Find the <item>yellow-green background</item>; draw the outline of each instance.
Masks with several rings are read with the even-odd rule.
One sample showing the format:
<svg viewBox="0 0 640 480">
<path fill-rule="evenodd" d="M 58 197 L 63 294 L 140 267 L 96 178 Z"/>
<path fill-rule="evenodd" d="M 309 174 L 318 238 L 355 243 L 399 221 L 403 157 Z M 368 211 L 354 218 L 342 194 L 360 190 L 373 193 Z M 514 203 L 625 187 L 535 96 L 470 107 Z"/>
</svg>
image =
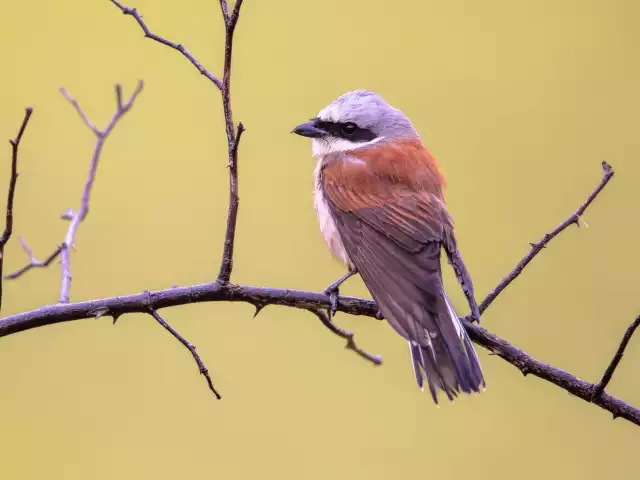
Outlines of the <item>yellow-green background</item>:
<svg viewBox="0 0 640 480">
<path fill-rule="evenodd" d="M 640 74 L 638 63 L 640 4 L 634 0 L 518 1 L 286 1 L 246 0 L 237 32 L 233 81 L 234 114 L 248 126 L 240 150 L 240 211 L 234 280 L 246 284 L 319 290 L 343 272 L 326 251 L 313 215 L 310 144 L 288 132 L 346 89 L 373 88 L 406 112 L 438 159 L 449 182 L 448 203 L 457 222 L 460 245 L 481 299 L 527 251 L 529 245 L 571 213 L 599 181 L 604 158 L 615 167 L 616 177 L 584 218 L 590 228 L 571 228 L 549 247 L 482 317 L 485 326 L 539 358 L 594 382 L 601 374 L 625 329 L 638 311 L 638 218 Z M 376 369 L 351 353 L 309 313 L 270 306 L 254 320 L 250 304 L 202 304 L 163 311 L 166 318 L 198 347 L 225 399 L 215 402 L 187 352 L 147 315 L 126 315 L 113 327 L 109 318 L 73 322 L 0 339 L 0 479 L 78 479 L 275 478 L 279 479 L 512 478 L 637 478 L 638 428 L 537 379 L 526 378 L 499 358 L 479 352 L 488 383 L 487 393 L 437 407 L 415 387 L 406 345 L 387 325 L 364 318 L 336 317 L 369 350 L 384 355 L 385 365 Z M 139 27 L 106 0 L 3 1 L 0 19 L 0 138 L 13 138 L 27 104 L 35 108 L 21 151 L 15 226 L 42 259 L 61 239 L 66 227 L 57 214 L 78 204 L 94 138 L 56 89 L 65 85 L 97 124 L 104 125 L 114 111 L 113 83 L 122 82 L 129 93 L 139 78 L 146 80 L 144 93 L 107 142 L 88 218 L 79 231 L 72 259 L 72 301 L 210 281 L 218 271 L 227 207 L 226 146 L 218 91 L 175 51 L 145 39 Z M 223 31 L 217 1 L 135 0 L 152 30 L 184 45 L 215 73 L 221 72 Z M 59 264 L 6 284 L 3 315 L 58 301 Z M 631 344 L 609 391 L 633 404 L 640 404 L 640 337 Z M 6 269 L 15 269 L 26 260 L 14 237 L 7 250 Z M 11 149 L 6 143 L 1 152 L 0 185 L 6 184 Z M 466 305 L 449 272 L 445 280 L 461 313 Z M 343 288 L 346 294 L 367 295 L 359 279 Z"/>
</svg>

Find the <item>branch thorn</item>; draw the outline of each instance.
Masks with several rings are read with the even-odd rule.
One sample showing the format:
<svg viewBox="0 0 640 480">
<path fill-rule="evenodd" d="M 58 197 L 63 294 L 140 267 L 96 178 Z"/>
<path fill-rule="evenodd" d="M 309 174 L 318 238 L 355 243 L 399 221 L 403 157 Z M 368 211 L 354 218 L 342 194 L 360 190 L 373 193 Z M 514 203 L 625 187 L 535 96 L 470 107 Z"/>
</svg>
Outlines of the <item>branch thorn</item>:
<svg viewBox="0 0 640 480">
<path fill-rule="evenodd" d="M 261 303 L 255 302 L 251 304 L 255 307 L 255 311 L 252 318 L 256 318 L 259 313 L 267 306 L 267 303 Z"/>
</svg>

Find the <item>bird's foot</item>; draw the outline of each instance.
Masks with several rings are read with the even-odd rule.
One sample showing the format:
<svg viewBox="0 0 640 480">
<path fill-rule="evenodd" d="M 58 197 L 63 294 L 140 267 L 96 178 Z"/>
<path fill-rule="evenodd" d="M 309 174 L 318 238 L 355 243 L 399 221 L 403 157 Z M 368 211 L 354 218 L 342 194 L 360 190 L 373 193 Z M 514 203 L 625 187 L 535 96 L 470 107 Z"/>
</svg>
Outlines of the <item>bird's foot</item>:
<svg viewBox="0 0 640 480">
<path fill-rule="evenodd" d="M 337 313 L 339 297 L 340 295 L 339 291 L 339 287 L 333 284 L 332 284 L 323 292 L 329 296 L 330 306 L 328 313 L 331 319 Z"/>
<path fill-rule="evenodd" d="M 329 317 L 332 318 L 336 313 L 338 308 L 339 296 L 339 286 L 343 283 L 349 278 L 357 273 L 357 271 L 355 268 L 351 268 L 341 277 L 337 280 L 332 283 L 325 289 L 324 293 L 329 296 L 330 302 L 330 307 L 328 311 Z"/>
</svg>

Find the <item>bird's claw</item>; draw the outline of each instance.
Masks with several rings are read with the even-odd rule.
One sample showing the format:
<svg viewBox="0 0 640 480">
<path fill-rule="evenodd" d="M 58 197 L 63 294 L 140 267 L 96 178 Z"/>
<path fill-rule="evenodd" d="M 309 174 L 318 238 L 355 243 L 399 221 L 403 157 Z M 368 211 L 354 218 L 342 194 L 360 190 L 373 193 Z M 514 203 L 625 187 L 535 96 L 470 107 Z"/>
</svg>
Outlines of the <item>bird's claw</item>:
<svg viewBox="0 0 640 480">
<path fill-rule="evenodd" d="M 330 306 L 328 310 L 329 318 L 333 318 L 337 312 L 338 306 L 339 296 L 340 296 L 339 292 L 339 288 L 334 287 L 327 289 L 324 293 L 329 296 Z"/>
<path fill-rule="evenodd" d="M 331 284 L 325 289 L 324 293 L 329 296 L 330 302 L 330 307 L 328 310 L 328 314 L 330 319 L 335 315 L 338 309 L 339 297 L 340 295 L 339 288 L 342 283 L 352 276 L 358 272 L 354 269 L 350 269 L 347 273 Z"/>
</svg>

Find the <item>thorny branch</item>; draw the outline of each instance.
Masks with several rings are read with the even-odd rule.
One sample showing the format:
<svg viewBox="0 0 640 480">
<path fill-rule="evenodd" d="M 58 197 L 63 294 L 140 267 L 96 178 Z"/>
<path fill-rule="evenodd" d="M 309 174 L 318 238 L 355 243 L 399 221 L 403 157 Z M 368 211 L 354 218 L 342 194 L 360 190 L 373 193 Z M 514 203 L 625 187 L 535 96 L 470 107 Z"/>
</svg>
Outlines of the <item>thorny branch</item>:
<svg viewBox="0 0 640 480">
<path fill-rule="evenodd" d="M 356 346 L 352 333 L 341 329 L 332 322 L 325 311 L 332 306 L 330 297 L 322 293 L 248 286 L 230 283 L 238 203 L 237 182 L 237 160 L 238 146 L 244 128 L 241 123 L 235 128 L 232 116 L 230 100 L 230 77 L 233 37 L 243 0 L 238 0 L 230 14 L 226 0 L 220 0 L 226 30 L 224 71 L 222 82 L 205 69 L 182 45 L 171 42 L 150 32 L 137 10 L 124 6 L 116 0 L 111 0 L 124 14 L 133 16 L 144 32 L 145 36 L 179 51 L 204 75 L 212 81 L 221 92 L 228 144 L 228 160 L 230 184 L 230 201 L 222 262 L 217 280 L 211 283 L 74 303 L 60 303 L 13 315 L 0 319 L 0 337 L 47 325 L 88 318 L 111 316 L 115 321 L 121 314 L 138 312 L 150 314 L 191 352 L 201 372 L 207 379 L 210 389 L 219 397 L 205 367 L 193 346 L 181 336 L 157 313 L 157 309 L 193 303 L 224 301 L 248 303 L 256 307 L 256 315 L 265 305 L 282 305 L 311 311 L 334 333 L 347 340 L 346 346 L 373 363 L 381 363 L 381 359 L 365 352 Z M 463 323 L 473 341 L 499 356 L 517 368 L 525 375 L 531 374 L 549 382 L 586 401 L 591 402 L 612 413 L 614 418 L 621 417 L 640 426 L 640 410 L 608 394 L 604 391 L 619 364 L 625 349 L 640 321 L 640 315 L 627 331 L 614 357 L 601 380 L 595 384 L 584 381 L 556 367 L 543 363 L 506 341 L 464 318 Z M 613 169 L 603 161 L 604 176 L 600 183 L 578 210 L 539 242 L 531 245 L 532 249 L 486 298 L 479 309 L 484 312 L 490 305 L 550 241 L 573 223 L 579 224 L 580 217 L 613 176 Z M 339 297 L 337 307 L 342 312 L 379 319 L 379 311 L 374 302 L 351 297 Z M 22 244 L 30 259 L 30 264 L 9 277 L 14 278 L 34 267 L 48 265 L 59 254 L 65 255 L 73 242 L 72 233 L 71 240 L 63 243 L 43 262 L 36 261 L 27 245 Z M 85 122 L 98 137 L 97 148 L 117 119 L 113 119 L 106 131 L 98 131 L 89 120 L 74 100 L 68 97 Z M 79 223 L 87 214 L 89 186 L 85 191 L 87 199 L 85 209 L 68 214 L 70 221 Z M 118 109 L 122 107 L 121 90 L 117 88 Z M 129 108 L 139 90 L 128 103 Z M 96 177 L 93 170 L 89 183 Z"/>
<path fill-rule="evenodd" d="M 200 372 L 205 378 L 210 389 L 218 400 L 222 398 L 215 388 L 214 386 L 208 370 L 201 359 L 199 355 L 196 351 L 196 347 L 190 343 L 169 324 L 163 319 L 155 309 L 150 308 L 148 313 L 174 337 L 188 349 L 193 357 L 198 367 Z"/>
<path fill-rule="evenodd" d="M 2 276 L 4 261 L 4 249 L 12 234 L 13 230 L 13 209 L 16 183 L 19 175 L 17 171 L 18 155 L 19 145 L 33 111 L 31 107 L 25 108 L 25 114 L 17 135 L 14 139 L 9 140 L 12 148 L 12 154 L 10 180 L 8 190 L 6 209 L 5 229 L 0 238 L 0 308 L 2 304 Z"/>
<path fill-rule="evenodd" d="M 550 232 L 545 234 L 541 241 L 535 243 L 531 243 L 531 250 L 517 265 L 489 294 L 479 306 L 480 313 L 483 313 L 506 287 L 510 285 L 522 272 L 525 268 L 548 244 L 552 240 L 567 228 L 573 224 L 580 227 L 580 220 L 585 211 L 614 175 L 613 169 L 607 162 L 603 161 L 602 164 L 603 172 L 603 176 L 599 184 L 591 193 L 580 207 L 568 218 Z M 470 315 L 466 315 L 465 320 L 471 320 Z"/>
<path fill-rule="evenodd" d="M 227 301 L 248 303 L 255 306 L 278 305 L 314 311 L 327 310 L 331 305 L 329 297 L 323 293 L 294 290 L 288 290 L 213 282 L 213 283 L 148 292 L 76 303 L 44 306 L 34 310 L 13 315 L 0 320 L 0 337 L 48 325 L 77 320 L 107 316 L 116 318 L 126 313 L 148 313 L 150 308 L 155 310 L 194 303 Z M 640 410 L 605 392 L 593 395 L 597 385 L 578 378 L 563 370 L 540 361 L 494 334 L 479 326 L 463 319 L 464 326 L 474 342 L 499 356 L 526 375 L 530 374 L 545 380 L 586 401 L 591 402 L 610 412 L 616 418 L 623 418 L 640 426 Z M 339 297 L 338 311 L 354 315 L 361 315 L 376 319 L 378 312 L 376 304 L 372 301 L 351 297 Z"/>
</svg>

